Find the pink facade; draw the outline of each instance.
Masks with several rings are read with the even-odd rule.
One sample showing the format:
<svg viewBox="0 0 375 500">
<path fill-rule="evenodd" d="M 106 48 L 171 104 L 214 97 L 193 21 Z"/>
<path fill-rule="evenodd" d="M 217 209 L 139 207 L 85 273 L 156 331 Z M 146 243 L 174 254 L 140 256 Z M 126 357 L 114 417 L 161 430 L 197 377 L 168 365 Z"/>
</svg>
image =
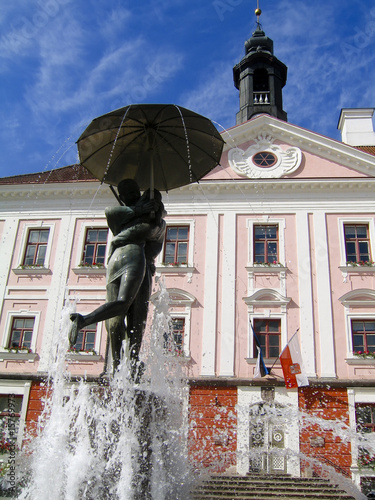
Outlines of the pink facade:
<svg viewBox="0 0 375 500">
<path fill-rule="evenodd" d="M 264 388 L 269 389 L 278 405 L 308 409 L 313 397 L 307 389 L 286 391 L 277 355 L 297 330 L 310 386 L 324 392 L 327 401 L 344 394 L 340 412 L 344 412 L 348 430 L 356 428 L 356 408 L 364 404 L 375 407 L 375 359 L 370 355 L 357 356 L 355 350 L 372 350 L 371 330 L 362 334 L 368 349 L 355 349 L 359 342 L 353 330 L 361 324 L 370 329 L 375 320 L 375 156 L 343 143 L 326 138 L 266 115 L 260 115 L 223 133 L 226 144 L 221 164 L 200 183 L 172 191 L 162 196 L 168 213 L 167 227 L 188 228 L 188 243 L 185 258 L 180 264 L 166 263 L 163 251 L 156 261 L 156 278 L 163 277 L 170 294 L 170 315 L 182 324 L 181 361 L 192 385 L 193 408 L 201 406 L 210 427 L 210 389 L 228 387 L 233 413 L 225 420 L 231 443 L 221 444 L 212 436 L 216 452 L 206 451 L 211 458 L 223 448 L 229 452 L 224 469 L 234 468 L 239 474 L 249 471 L 249 408 L 264 403 Z M 21 417 L 25 420 L 28 395 L 22 381 L 37 382 L 45 376 L 56 330 L 64 303 L 76 302 L 76 310 L 85 314 L 105 301 L 105 257 L 103 266 L 82 265 L 87 231 L 105 229 L 104 207 L 115 202 L 103 187 L 91 208 L 90 204 L 98 185 L 95 181 L 67 181 L 63 183 L 23 183 L 21 178 L 1 179 L 0 232 L 2 239 L 0 332 L 1 336 L 0 371 L 3 394 L 14 386 L 25 399 Z M 99 324 L 89 355 L 82 352 L 66 356 L 71 375 L 96 377 L 103 371 L 106 341 L 105 327 Z M 32 230 L 49 230 L 44 264 L 39 267 L 23 265 L 28 236 Z M 34 318 L 30 353 L 10 352 L 14 318 Z M 254 380 L 257 355 L 250 323 L 268 329 L 263 334 L 266 366 L 274 365 L 270 376 Z M 344 230 L 350 226 L 367 233 L 361 240 L 369 252 L 364 264 L 348 254 L 348 239 Z M 358 485 L 364 473 L 359 469 L 357 445 L 353 436 L 345 450 L 346 463 L 341 465 Z M 311 429 L 293 431 L 285 429 L 286 446 L 295 451 L 307 450 Z M 285 460 L 280 470 L 296 475 L 307 474 L 310 467 Z M 319 452 L 340 467 L 340 448 L 331 448 L 328 442 Z M 259 166 L 254 159 L 259 152 L 270 153 L 273 165 Z M 191 438 L 198 440 L 191 448 L 196 449 L 207 432 L 198 425 L 201 430 Z M 259 228 L 269 231 L 271 236 L 267 244 L 256 235 Z M 17 205 L 16 199 L 22 199 L 22 212 Z M 354 237 L 354 246 L 361 241 L 358 235 Z M 153 299 L 159 290 L 155 282 Z M 261 251 L 270 253 L 262 260 Z"/>
</svg>

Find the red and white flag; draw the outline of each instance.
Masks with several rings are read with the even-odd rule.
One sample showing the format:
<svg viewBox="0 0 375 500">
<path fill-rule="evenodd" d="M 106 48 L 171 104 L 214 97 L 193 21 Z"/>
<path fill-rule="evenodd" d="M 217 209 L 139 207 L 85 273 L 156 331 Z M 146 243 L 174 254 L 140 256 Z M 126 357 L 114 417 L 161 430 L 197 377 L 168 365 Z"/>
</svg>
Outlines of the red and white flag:
<svg viewBox="0 0 375 500">
<path fill-rule="evenodd" d="M 280 359 L 284 376 L 286 388 L 288 389 L 310 385 L 304 369 L 298 338 L 296 332 L 292 337 L 280 355 Z"/>
</svg>

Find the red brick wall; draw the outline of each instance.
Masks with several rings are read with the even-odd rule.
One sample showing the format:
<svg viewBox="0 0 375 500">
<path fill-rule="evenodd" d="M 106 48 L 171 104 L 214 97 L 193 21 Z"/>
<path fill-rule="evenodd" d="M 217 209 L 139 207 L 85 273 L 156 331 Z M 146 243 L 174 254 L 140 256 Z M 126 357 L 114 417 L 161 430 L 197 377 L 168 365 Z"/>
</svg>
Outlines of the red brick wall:
<svg viewBox="0 0 375 500">
<path fill-rule="evenodd" d="M 351 449 L 350 442 L 345 443 L 334 433 L 332 428 L 324 429 L 320 426 L 318 420 L 322 419 L 326 425 L 330 421 L 339 421 L 343 424 L 349 426 L 349 416 L 347 392 L 345 388 L 339 389 L 328 389 L 308 387 L 304 387 L 299 390 L 299 408 L 308 418 L 304 419 L 304 424 L 300 429 L 300 451 L 308 457 L 315 457 L 323 464 L 333 466 L 337 472 L 350 475 L 351 457 Z M 317 466 L 314 466 L 305 461 L 301 464 L 303 472 L 309 466 L 316 475 L 325 475 L 324 470 Z M 317 443 L 316 438 L 324 438 L 324 442 Z M 314 442 L 319 445 L 314 447 Z M 309 416 L 313 418 L 309 422 Z"/>
<path fill-rule="evenodd" d="M 236 464 L 237 432 L 237 416 L 236 412 L 237 396 L 237 388 L 203 387 L 192 387 L 190 391 L 189 434 L 189 451 L 191 459 L 196 463 L 197 467 L 208 467 L 212 468 L 212 472 L 221 472 L 225 470 L 229 467 Z"/>
</svg>

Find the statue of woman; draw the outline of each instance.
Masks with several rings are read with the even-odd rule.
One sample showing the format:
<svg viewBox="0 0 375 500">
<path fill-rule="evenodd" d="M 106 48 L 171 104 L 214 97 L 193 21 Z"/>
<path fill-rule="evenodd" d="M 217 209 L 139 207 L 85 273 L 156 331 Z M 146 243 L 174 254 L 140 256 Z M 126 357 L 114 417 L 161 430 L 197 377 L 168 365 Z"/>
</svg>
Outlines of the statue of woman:
<svg viewBox="0 0 375 500">
<path fill-rule="evenodd" d="M 114 372 L 120 362 L 122 346 L 125 339 L 128 341 L 130 358 L 134 377 L 137 364 L 147 317 L 152 278 L 155 271 L 154 259 L 161 251 L 164 239 L 166 225 L 163 218 L 166 214 L 160 192 L 155 190 L 154 199 L 150 199 L 150 193 L 148 189 L 142 196 L 136 181 L 127 178 L 118 184 L 119 198 L 126 205 L 107 208 L 105 212 L 108 224 L 114 236 L 109 251 L 109 257 L 107 269 L 107 294 L 106 303 L 87 315 L 75 313 L 70 316 L 72 322 L 69 334 L 69 339 L 71 346 L 76 343 L 78 331 L 88 325 L 102 321 L 106 321 L 106 327 L 110 341 Z"/>
</svg>

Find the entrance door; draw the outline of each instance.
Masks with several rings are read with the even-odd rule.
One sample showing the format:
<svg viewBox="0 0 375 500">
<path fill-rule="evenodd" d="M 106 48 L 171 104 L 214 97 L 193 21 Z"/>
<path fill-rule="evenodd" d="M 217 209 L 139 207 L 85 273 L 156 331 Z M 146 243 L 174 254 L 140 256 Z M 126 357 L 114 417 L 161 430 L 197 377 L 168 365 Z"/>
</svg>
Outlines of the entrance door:
<svg viewBox="0 0 375 500">
<path fill-rule="evenodd" d="M 261 471 L 269 473 L 284 473 L 287 469 L 287 460 L 284 453 L 285 445 L 285 434 L 281 407 L 273 403 L 260 403 L 251 407 L 249 416 L 250 420 L 250 431 L 249 435 L 250 439 L 250 454 L 249 467 L 250 471 Z"/>
</svg>

